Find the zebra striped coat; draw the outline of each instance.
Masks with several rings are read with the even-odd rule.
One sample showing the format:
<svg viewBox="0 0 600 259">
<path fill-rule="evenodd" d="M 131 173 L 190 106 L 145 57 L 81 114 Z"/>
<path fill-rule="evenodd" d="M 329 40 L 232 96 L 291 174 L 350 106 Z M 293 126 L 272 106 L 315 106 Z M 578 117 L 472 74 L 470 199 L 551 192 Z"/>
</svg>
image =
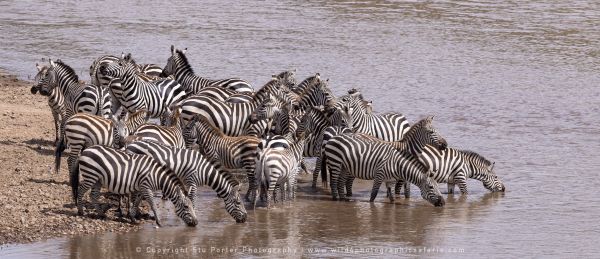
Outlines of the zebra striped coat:
<svg viewBox="0 0 600 259">
<path fill-rule="evenodd" d="M 191 202 L 183 193 L 176 175 L 171 171 L 157 162 L 151 156 L 134 155 L 108 147 L 97 145 L 88 148 L 81 153 L 78 162 L 78 174 L 75 182 L 77 189 L 77 206 L 79 215 L 83 215 L 83 205 L 82 201 L 84 194 L 91 188 L 90 198 L 99 213 L 98 201 L 100 188 L 104 187 L 110 192 L 118 194 L 136 194 L 130 214 L 133 223 L 137 214 L 139 205 L 142 199 L 148 202 L 154 214 L 158 226 L 160 226 L 160 218 L 156 211 L 156 207 L 153 201 L 153 190 L 161 190 L 164 196 L 168 197 L 175 206 L 176 214 L 189 226 L 197 226 L 196 216 Z M 78 182 L 81 174 L 82 183 Z"/>
<path fill-rule="evenodd" d="M 339 195 L 341 199 L 345 199 L 343 188 L 346 180 L 350 176 L 368 180 L 374 180 L 370 201 L 372 202 L 376 197 L 380 186 L 383 181 L 393 179 L 401 179 L 419 186 L 423 198 L 435 206 L 444 206 L 444 200 L 439 190 L 435 181 L 431 176 L 430 172 L 416 159 L 410 156 L 397 151 L 390 145 L 352 134 L 342 134 L 334 137 L 328 141 L 324 151 L 322 162 L 322 171 L 330 170 L 331 179 L 330 184 L 333 199 L 337 200 Z"/>
<path fill-rule="evenodd" d="M 444 183 L 448 183 L 448 194 L 454 193 L 454 185 L 458 185 L 462 194 L 467 194 L 467 177 L 481 181 L 485 188 L 493 192 L 505 192 L 504 184 L 498 178 L 493 169 L 494 164 L 480 155 L 472 151 L 449 148 L 444 150 L 440 150 L 433 146 L 427 145 L 421 152 L 419 156 L 419 160 L 428 167 L 437 172 L 433 177 L 437 182 Z"/>
<path fill-rule="evenodd" d="M 65 139 L 69 155 L 67 159 L 71 184 L 73 187 L 73 179 L 76 172 L 75 168 L 78 156 L 86 148 L 95 145 L 102 145 L 117 148 L 123 146 L 125 138 L 138 127 L 147 121 L 147 114 L 143 109 L 129 116 L 127 116 L 121 121 L 110 120 L 92 114 L 79 113 L 70 118 L 65 124 Z M 55 161 L 58 161 L 57 168 L 60 168 L 60 157 Z M 73 199 L 75 199 L 75 189 L 72 189 L 73 193 Z"/>
<path fill-rule="evenodd" d="M 217 170 L 232 169 L 239 169 L 243 168 L 248 177 L 249 183 L 249 189 L 245 199 L 249 199 L 249 193 L 255 189 L 255 180 L 254 173 L 256 164 L 255 159 L 258 151 L 257 148 L 260 141 L 257 137 L 245 136 L 236 137 L 226 136 L 217 128 L 208 123 L 204 117 L 200 116 L 195 116 L 192 121 L 185 126 L 183 133 L 187 143 L 198 143 L 199 149 L 207 158 L 214 163 Z"/>
<path fill-rule="evenodd" d="M 110 78 L 109 87 L 113 94 L 126 109 L 131 113 L 141 109 L 147 110 L 151 117 L 158 118 L 162 116 L 168 111 L 168 107 L 179 104 L 185 97 L 185 93 L 181 87 L 176 81 L 167 79 L 151 82 L 147 82 L 141 79 L 137 74 L 136 65 L 130 62 L 123 60 L 117 62 L 113 62 L 100 66 L 99 70 L 102 75 Z"/>
<path fill-rule="evenodd" d="M 213 86 L 227 88 L 239 92 L 254 92 L 252 86 L 247 82 L 237 78 L 233 78 L 218 80 L 212 80 L 195 75 L 185 53 L 187 49 L 183 50 L 175 49 L 173 45 L 171 47 L 171 57 L 167 60 L 167 64 L 163 70 L 163 76 L 174 75 L 177 81 L 182 85 L 186 92 L 191 95 L 198 93 L 198 91 L 206 87 Z"/>
<path fill-rule="evenodd" d="M 218 197 L 224 199 L 227 212 L 239 223 L 245 222 L 247 215 L 245 208 L 239 196 L 239 183 L 232 179 L 230 175 L 220 172 L 203 156 L 199 152 L 187 149 L 166 146 L 159 143 L 148 141 L 137 141 L 127 145 L 126 150 L 131 153 L 151 156 L 162 165 L 167 167 L 176 174 L 188 189 L 188 196 L 193 204 L 197 187 L 205 184 L 209 186 L 217 193 Z"/>
<path fill-rule="evenodd" d="M 288 148 L 268 148 L 263 151 L 261 156 L 257 160 L 257 164 L 255 172 L 257 183 L 262 193 L 266 193 L 267 199 L 266 198 L 267 207 L 270 208 L 270 201 L 276 190 L 276 184 L 281 188 L 286 187 L 287 190 L 282 192 L 282 200 L 287 196 L 294 200 L 295 196 L 296 177 L 300 169 L 300 165 L 303 159 L 302 154 L 305 139 L 303 132 L 299 139 Z M 255 191 L 252 199 L 255 206 L 257 198 Z M 272 198 L 276 201 L 276 196 Z"/>
<path fill-rule="evenodd" d="M 73 69 L 59 60 L 55 61 L 49 60 L 50 66 L 43 68 L 38 67 L 39 72 L 36 76 L 37 86 L 34 87 L 40 90 L 40 94 L 49 96 L 49 106 L 51 106 L 53 111 L 53 118 L 61 120 L 55 123 L 55 127 L 58 126 L 57 132 L 59 132 L 55 150 L 55 172 L 59 172 L 60 158 L 65 148 L 64 131 L 64 125 L 65 121 L 75 114 L 80 112 L 99 115 L 106 117 L 111 116 L 110 108 L 103 110 L 106 106 L 103 103 L 104 100 L 102 91 L 91 85 L 83 84 L 80 83 L 77 75 Z M 107 106 L 110 107 L 110 102 Z"/>
<path fill-rule="evenodd" d="M 164 144 L 168 146 L 181 148 L 185 148 L 186 144 L 182 132 L 182 126 L 180 118 L 180 113 L 179 108 L 176 108 L 170 118 L 172 126 L 162 126 L 151 124 L 146 124 L 141 126 L 133 133 L 138 139 L 145 140 L 149 140 Z"/>
<path fill-rule="evenodd" d="M 181 105 L 184 124 L 188 124 L 194 115 L 201 115 L 212 125 L 221 130 L 225 135 L 232 136 L 240 136 L 244 134 L 251 125 L 249 118 L 252 112 L 263 102 L 271 96 L 274 96 L 280 99 L 288 98 L 281 88 L 281 83 L 278 79 L 273 79 L 262 88 L 252 97 L 252 101 L 245 103 L 234 103 L 226 102 L 202 96 L 193 96 L 185 100 Z"/>
</svg>

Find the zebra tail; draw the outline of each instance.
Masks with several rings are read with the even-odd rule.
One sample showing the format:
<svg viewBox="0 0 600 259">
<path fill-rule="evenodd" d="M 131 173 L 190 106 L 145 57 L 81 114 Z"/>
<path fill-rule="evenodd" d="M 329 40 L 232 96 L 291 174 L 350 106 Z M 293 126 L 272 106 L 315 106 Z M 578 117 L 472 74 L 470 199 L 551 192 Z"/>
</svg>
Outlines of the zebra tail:
<svg viewBox="0 0 600 259">
<path fill-rule="evenodd" d="M 77 199 L 78 195 L 79 181 L 79 163 L 77 160 L 76 163 L 72 172 L 70 172 L 70 185 L 71 185 L 74 202 L 77 207 L 78 204 Z"/>
<path fill-rule="evenodd" d="M 322 183 L 325 187 L 327 184 L 327 171 L 326 160 L 327 158 L 325 152 L 322 152 L 321 157 L 321 170 L 320 170 L 322 181 Z"/>
<path fill-rule="evenodd" d="M 62 152 L 66 149 L 65 141 L 64 136 L 61 136 L 56 146 L 55 153 L 55 173 L 58 173 L 60 168 Z"/>
</svg>

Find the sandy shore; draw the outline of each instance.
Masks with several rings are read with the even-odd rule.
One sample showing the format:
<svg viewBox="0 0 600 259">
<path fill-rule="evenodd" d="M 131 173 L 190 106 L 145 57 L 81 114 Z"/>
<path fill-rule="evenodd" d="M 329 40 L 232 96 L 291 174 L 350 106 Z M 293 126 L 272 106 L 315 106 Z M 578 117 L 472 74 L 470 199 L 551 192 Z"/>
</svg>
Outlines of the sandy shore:
<svg viewBox="0 0 600 259">
<path fill-rule="evenodd" d="M 0 168 L 0 183 L 0 245 L 12 243 L 27 243 L 54 237 L 112 231 L 135 231 L 138 227 L 116 217 L 113 208 L 108 214 L 108 219 L 104 220 L 91 218 L 91 216 L 80 217 L 76 216 L 76 209 L 71 200 L 66 165 L 66 158 L 63 157 L 61 172 L 57 174 L 50 174 L 49 169 L 53 162 L 53 151 L 54 131 L 53 120 L 46 97 L 29 93 L 32 83 L 19 80 L 15 77 L 0 72 Z"/>
</svg>

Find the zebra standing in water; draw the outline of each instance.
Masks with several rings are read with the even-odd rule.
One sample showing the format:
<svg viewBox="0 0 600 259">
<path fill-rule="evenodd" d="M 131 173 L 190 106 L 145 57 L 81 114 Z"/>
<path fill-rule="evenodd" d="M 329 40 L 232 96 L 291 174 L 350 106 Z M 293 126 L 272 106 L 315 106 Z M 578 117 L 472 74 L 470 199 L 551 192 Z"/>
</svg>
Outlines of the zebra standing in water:
<svg viewBox="0 0 600 259">
<path fill-rule="evenodd" d="M 287 95 L 282 88 L 282 81 L 277 79 L 273 79 L 257 91 L 250 102 L 244 103 L 234 103 L 224 102 L 216 99 L 203 96 L 192 96 L 181 103 L 183 123 L 186 124 L 196 115 L 200 115 L 207 119 L 208 123 L 215 126 L 228 136 L 240 136 L 244 134 L 252 123 L 248 120 L 251 114 L 257 107 L 271 96 L 275 97 L 283 103 L 294 103 L 292 99 Z"/>
<path fill-rule="evenodd" d="M 407 154 L 402 153 L 394 149 L 391 145 L 353 134 L 345 134 L 336 136 L 329 140 L 324 150 L 322 162 L 324 164 L 321 168 L 324 174 L 329 169 L 331 178 L 330 185 L 333 199 L 337 201 L 339 192 L 340 199 L 345 199 L 344 191 L 343 187 L 348 176 L 356 177 L 361 179 L 374 180 L 370 201 L 373 202 L 377 195 L 380 186 L 383 181 L 394 179 L 402 179 L 418 186 L 421 190 L 421 197 L 435 206 L 443 206 L 445 202 L 431 173 L 415 158 Z M 389 200 L 393 201 L 392 196 Z"/>
<path fill-rule="evenodd" d="M 37 86 L 34 87 L 39 89 L 40 94 L 49 96 L 49 101 L 55 102 L 51 106 L 54 112 L 61 112 L 60 116 L 54 116 L 59 118 L 60 132 L 55 151 L 55 172 L 59 172 L 60 160 L 61 155 L 65 148 L 64 137 L 64 122 L 75 114 L 80 112 L 99 115 L 107 117 L 111 114 L 110 109 L 106 110 L 101 110 L 104 107 L 101 92 L 94 86 L 86 84 L 81 84 L 77 75 L 73 69 L 59 60 L 55 61 L 49 60 L 50 66 L 46 69 L 41 69 L 36 76 Z"/>
<path fill-rule="evenodd" d="M 100 74 L 111 79 L 109 84 L 112 92 L 122 105 L 131 113 L 141 109 L 146 109 L 149 113 L 151 117 L 156 118 L 163 116 L 168 110 L 169 106 L 179 104 L 185 97 L 185 93 L 181 86 L 176 81 L 167 79 L 151 82 L 147 82 L 141 79 L 137 74 L 136 65 L 121 58 L 119 61 L 101 65 L 99 69 Z"/>
<path fill-rule="evenodd" d="M 249 189 L 245 196 L 246 200 L 251 192 L 255 190 L 255 180 L 254 173 L 256 164 L 255 159 L 257 155 L 257 148 L 260 141 L 257 137 L 245 136 L 234 137 L 223 134 L 219 129 L 208 123 L 204 117 L 197 115 L 184 128 L 183 133 L 186 143 L 198 143 L 199 149 L 207 158 L 213 162 L 218 170 L 243 168 L 247 175 L 249 183 Z"/>
<path fill-rule="evenodd" d="M 185 141 L 183 137 L 182 130 L 182 126 L 180 118 L 180 111 L 179 107 L 173 107 L 169 109 L 174 110 L 169 117 L 170 122 L 166 124 L 172 126 L 162 126 L 151 124 L 146 124 L 139 127 L 133 134 L 135 136 L 140 139 L 145 140 L 150 140 L 167 145 L 172 147 L 185 148 L 186 146 Z"/>
<path fill-rule="evenodd" d="M 426 146 L 421 152 L 419 157 L 420 161 L 432 169 L 437 171 L 433 178 L 438 182 L 448 183 L 448 194 L 454 193 L 454 187 L 457 183 L 462 194 L 467 194 L 467 177 L 481 181 L 485 188 L 493 192 L 504 192 L 505 188 L 503 184 L 498 178 L 493 170 L 494 164 L 477 153 L 470 151 L 451 148 L 441 151 L 432 146 Z"/>
<path fill-rule="evenodd" d="M 247 213 L 239 195 L 239 183 L 232 179 L 230 175 L 220 172 L 207 160 L 198 152 L 192 150 L 166 146 L 158 143 L 147 141 L 137 141 L 127 145 L 126 150 L 132 153 L 151 156 L 161 164 L 167 167 L 176 174 L 188 189 L 188 196 L 193 204 L 197 187 L 206 184 L 210 186 L 217 193 L 218 197 L 224 199 L 226 210 L 238 223 L 242 223 L 246 221 Z"/>
<path fill-rule="evenodd" d="M 428 145 L 438 150 L 445 150 L 447 147 L 447 142 L 437 131 L 432 125 L 433 116 L 428 116 L 428 117 L 419 121 L 412 126 L 400 141 L 390 142 L 384 141 L 367 134 L 359 133 L 356 135 L 386 144 L 388 144 L 398 151 L 404 153 L 417 159 L 423 150 Z M 410 197 L 410 190 L 408 183 L 404 184 L 401 178 L 398 182 L 398 186 L 405 185 L 405 197 Z M 347 188 L 347 196 L 351 196 L 352 192 L 352 185 L 353 177 L 349 177 L 346 188 Z"/>
<path fill-rule="evenodd" d="M 220 80 L 214 80 L 203 78 L 194 74 L 194 72 L 185 54 L 188 49 L 178 50 L 172 44 L 171 49 L 171 56 L 167 61 L 167 63 L 163 70 L 163 76 L 174 75 L 176 79 L 183 87 L 188 95 L 196 94 L 201 89 L 210 86 L 216 86 L 230 89 L 241 93 L 246 92 L 252 93 L 254 91 L 251 85 L 247 82 L 237 78 L 232 78 Z"/>
<path fill-rule="evenodd" d="M 179 185 L 179 181 L 176 175 L 171 171 L 157 162 L 151 156 L 134 155 L 108 147 L 97 145 L 88 148 L 82 152 L 77 164 L 77 171 L 75 184 L 77 191 L 77 207 L 79 215 L 83 215 L 83 205 L 82 200 L 85 193 L 91 188 L 91 201 L 98 213 L 103 215 L 98 205 L 101 187 L 107 188 L 109 192 L 122 195 L 129 194 L 136 194 L 130 213 L 131 222 L 135 223 L 135 217 L 139 211 L 139 205 L 142 199 L 148 202 L 154 214 L 157 226 L 161 226 L 160 218 L 156 211 L 156 207 L 153 200 L 153 190 L 161 190 L 164 196 L 168 197 L 175 206 L 176 214 L 189 226 L 197 226 L 197 219 L 191 201 L 185 196 Z M 80 173 L 82 180 L 79 184 Z"/>
<path fill-rule="evenodd" d="M 93 145 L 101 145 L 118 148 L 123 146 L 126 138 L 129 134 L 137 129 L 141 125 L 147 121 L 147 113 L 144 109 L 133 114 L 127 114 L 123 120 L 118 121 L 113 118 L 112 120 L 93 115 L 82 113 L 78 113 L 67 120 L 65 124 L 65 138 L 66 144 L 69 149 L 69 155 L 67 160 L 69 169 L 70 181 L 72 187 L 73 199 L 76 199 L 76 190 L 74 184 L 74 178 L 77 173 L 75 168 L 79 155 L 84 149 Z"/>
</svg>

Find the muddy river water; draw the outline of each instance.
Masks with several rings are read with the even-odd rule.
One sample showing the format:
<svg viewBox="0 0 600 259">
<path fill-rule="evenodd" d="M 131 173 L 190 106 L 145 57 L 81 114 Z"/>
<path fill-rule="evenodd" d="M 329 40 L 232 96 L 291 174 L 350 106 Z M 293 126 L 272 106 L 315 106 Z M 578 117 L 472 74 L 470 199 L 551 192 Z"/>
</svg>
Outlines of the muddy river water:
<svg viewBox="0 0 600 259">
<path fill-rule="evenodd" d="M 496 162 L 496 172 L 506 185 L 507 193 L 491 194 L 477 181 L 469 181 L 470 192 L 467 196 L 450 195 L 444 208 L 435 208 L 421 199 L 416 187 L 410 199 L 399 198 L 392 205 L 381 194 L 374 203 L 367 202 L 371 183 L 364 181 L 356 184 L 355 201 L 334 203 L 325 189 L 311 190 L 307 175 L 300 179 L 299 197 L 292 203 L 278 205 L 270 210 L 248 208 L 248 223 L 237 224 L 226 214 L 223 203 L 208 189 L 203 189 L 197 202 L 198 228 L 188 228 L 175 216 L 171 204 L 165 204 L 160 211 L 166 226 L 158 229 L 149 224 L 136 233 L 82 236 L 4 247 L 0 251 L 3 257 L 50 257 L 93 258 L 97 256 L 145 258 L 151 255 L 177 256 L 312 257 L 350 256 L 385 257 L 394 255 L 458 257 L 515 257 L 534 254 L 540 256 L 598 256 L 600 201 L 598 194 L 600 162 L 598 148 L 600 141 L 600 76 L 600 3 L 596 1 L 359 1 L 174 1 L 170 3 L 138 1 L 71 2 L 5 0 L 0 2 L 0 66 L 26 80 L 36 74 L 34 64 L 44 57 L 60 58 L 87 79 L 87 70 L 93 59 L 101 55 L 132 52 L 138 62 L 166 64 L 170 45 L 188 48 L 188 56 L 198 74 L 214 78 L 238 76 L 259 86 L 267 82 L 271 74 L 296 67 L 299 80 L 317 72 L 329 79 L 334 93 L 341 94 L 351 87 L 360 88 L 367 99 L 372 99 L 377 112 L 402 112 L 412 123 L 430 114 L 436 115 L 434 124 L 453 147 L 473 150 Z"/>
</svg>

